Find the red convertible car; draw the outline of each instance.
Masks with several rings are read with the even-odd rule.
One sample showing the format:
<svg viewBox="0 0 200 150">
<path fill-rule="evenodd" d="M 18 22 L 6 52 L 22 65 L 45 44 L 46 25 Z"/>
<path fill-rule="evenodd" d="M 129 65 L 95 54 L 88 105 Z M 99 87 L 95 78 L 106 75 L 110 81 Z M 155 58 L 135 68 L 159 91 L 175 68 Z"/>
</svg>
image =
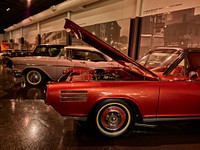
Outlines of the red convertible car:
<svg viewBox="0 0 200 150">
<path fill-rule="evenodd" d="M 79 119 L 85 118 L 91 126 L 91 129 L 93 129 L 99 133 L 108 137 L 117 137 L 125 134 L 131 131 L 135 124 L 147 124 L 165 121 L 195 120 L 200 119 L 200 82 L 198 73 L 200 66 L 200 48 L 185 48 L 167 47 L 157 48 L 151 51 L 137 61 L 137 62 L 102 41 L 66 18 L 65 30 L 74 36 L 80 38 L 89 44 L 103 52 L 121 64 L 119 67 L 101 68 L 71 68 L 71 70 L 67 70 L 65 74 L 60 80 L 60 82 L 52 82 L 47 85 L 46 96 L 46 103 L 52 106 L 56 111 L 62 115 L 67 115 L 75 117 Z"/>
</svg>

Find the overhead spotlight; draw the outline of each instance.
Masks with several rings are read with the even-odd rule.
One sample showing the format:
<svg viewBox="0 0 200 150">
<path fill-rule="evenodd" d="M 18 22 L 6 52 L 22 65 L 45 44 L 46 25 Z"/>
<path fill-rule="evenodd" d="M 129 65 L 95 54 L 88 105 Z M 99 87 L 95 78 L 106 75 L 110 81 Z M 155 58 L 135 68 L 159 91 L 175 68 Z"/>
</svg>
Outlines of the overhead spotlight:
<svg viewBox="0 0 200 150">
<path fill-rule="evenodd" d="M 49 8 L 54 12 L 56 11 L 56 6 L 54 5 Z"/>
<path fill-rule="evenodd" d="M 6 11 L 10 11 L 10 8 L 7 8 Z"/>
<path fill-rule="evenodd" d="M 33 19 L 33 17 L 31 16 L 28 18 L 31 22 Z"/>
<path fill-rule="evenodd" d="M 17 24 L 14 24 L 13 27 L 16 28 L 17 28 Z"/>
</svg>

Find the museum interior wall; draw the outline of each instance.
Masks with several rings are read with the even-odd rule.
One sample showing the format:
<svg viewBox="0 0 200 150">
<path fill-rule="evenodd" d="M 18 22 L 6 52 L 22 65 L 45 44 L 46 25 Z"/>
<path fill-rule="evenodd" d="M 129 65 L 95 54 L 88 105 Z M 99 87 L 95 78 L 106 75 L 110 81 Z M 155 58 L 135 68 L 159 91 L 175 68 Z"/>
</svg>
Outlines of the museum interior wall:
<svg viewBox="0 0 200 150">
<path fill-rule="evenodd" d="M 34 16 L 27 19 L 29 23 L 24 26 L 15 27 L 14 24 L 12 29 L 6 31 L 5 34 L 0 36 L 0 40 L 11 42 L 13 49 L 27 49 L 32 50 L 37 44 L 67 44 L 67 37 L 63 27 L 65 22 L 65 18 L 68 18 L 75 22 L 97 36 L 104 41 L 128 55 L 132 53 L 131 57 L 135 58 L 137 57 L 132 56 L 137 54 L 132 51 L 137 51 L 138 58 L 150 49 L 159 46 L 169 46 L 200 47 L 200 25 L 199 27 L 200 19 L 200 1 L 193 0 L 189 1 L 185 0 L 150 0 L 113 0 L 97 1 L 91 0 L 91 2 L 83 7 L 70 8 L 70 10 L 52 16 L 52 17 L 33 23 L 30 22 L 34 20 Z M 74 39 L 72 41 L 72 45 L 85 44 Z M 49 10 L 57 13 L 56 6 Z M 137 34 L 137 36 L 133 36 L 132 34 Z"/>
<path fill-rule="evenodd" d="M 164 0 L 159 1 L 155 0 L 147 1 L 149 0 L 144 0 L 142 5 L 141 14 L 141 21 L 140 36 L 139 57 L 143 55 L 151 49 L 160 46 L 170 46 L 193 47 L 200 47 L 200 24 L 199 26 L 200 20 L 200 1 L 190 0 L 192 1 L 182 0 L 178 0 L 174 1 Z M 156 7 L 155 5 L 156 2 Z"/>
<path fill-rule="evenodd" d="M 65 22 L 65 18 L 69 18 L 71 19 L 81 26 L 86 28 L 98 36 L 102 39 L 107 41 L 110 44 L 117 47 L 121 47 L 126 54 L 127 52 L 128 41 L 129 33 L 129 28 L 130 18 L 134 18 L 132 17 L 135 16 L 136 4 L 135 6 L 136 1 L 128 0 L 106 0 L 104 1 L 98 1 L 94 3 L 89 4 L 83 8 L 76 8 L 75 10 L 69 11 L 56 15 L 52 17 L 33 24 L 29 23 L 30 25 L 20 27 L 13 30 L 7 31 L 4 36 L 4 40 L 9 41 L 12 39 L 12 44 L 14 49 L 33 49 L 38 43 L 38 35 L 42 36 L 41 37 L 41 44 L 66 44 L 66 34 L 63 27 Z M 34 16 L 27 19 L 30 22 L 34 20 Z M 121 41 L 124 43 L 122 47 Z M 77 45 L 77 42 L 73 43 Z"/>
</svg>

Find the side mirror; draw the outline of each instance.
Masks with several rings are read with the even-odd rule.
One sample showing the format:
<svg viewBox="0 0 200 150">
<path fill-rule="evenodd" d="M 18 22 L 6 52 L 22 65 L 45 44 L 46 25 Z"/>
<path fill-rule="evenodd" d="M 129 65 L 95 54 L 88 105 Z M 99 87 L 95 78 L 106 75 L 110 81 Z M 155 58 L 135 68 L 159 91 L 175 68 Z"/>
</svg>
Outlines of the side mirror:
<svg viewBox="0 0 200 150">
<path fill-rule="evenodd" d="M 190 71 L 189 74 L 190 81 L 191 80 L 195 80 L 199 77 L 198 73 L 194 71 Z"/>
</svg>

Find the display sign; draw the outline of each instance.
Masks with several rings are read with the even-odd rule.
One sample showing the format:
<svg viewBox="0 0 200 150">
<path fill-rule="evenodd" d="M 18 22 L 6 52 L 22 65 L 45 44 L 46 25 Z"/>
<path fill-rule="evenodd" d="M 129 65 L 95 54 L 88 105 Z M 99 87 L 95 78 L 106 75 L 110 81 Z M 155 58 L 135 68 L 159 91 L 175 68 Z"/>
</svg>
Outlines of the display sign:
<svg viewBox="0 0 200 150">
<path fill-rule="evenodd" d="M 180 10 L 186 9 L 194 7 L 199 7 L 200 5 L 200 1 L 196 0 L 143 0 L 142 8 L 141 12 L 141 16 L 145 16 L 157 14 L 162 13 L 170 12 Z"/>
</svg>

